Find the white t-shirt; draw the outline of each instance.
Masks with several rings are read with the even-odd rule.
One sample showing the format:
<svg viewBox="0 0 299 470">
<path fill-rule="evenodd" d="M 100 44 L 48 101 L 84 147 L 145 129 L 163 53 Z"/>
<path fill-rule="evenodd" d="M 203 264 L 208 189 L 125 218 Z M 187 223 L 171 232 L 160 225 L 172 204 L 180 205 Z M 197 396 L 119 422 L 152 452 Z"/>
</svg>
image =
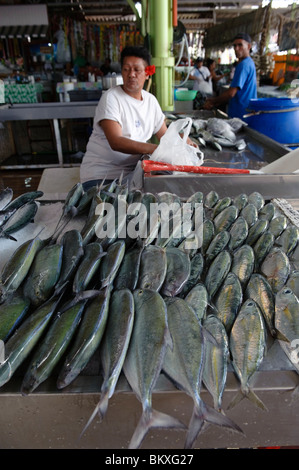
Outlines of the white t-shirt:
<svg viewBox="0 0 299 470">
<path fill-rule="evenodd" d="M 204 94 L 204 96 L 213 94 L 213 90 L 211 76 L 210 72 L 208 68 L 204 66 L 203 66 L 199 68 L 199 69 L 195 67 L 190 74 L 198 79 L 194 81 L 193 90 L 195 90 L 199 91 Z M 206 80 L 209 79 L 208 81 Z"/>
<path fill-rule="evenodd" d="M 142 89 L 142 100 L 138 100 L 125 93 L 120 85 L 109 89 L 103 94 L 97 106 L 93 124 L 93 130 L 86 148 L 86 152 L 83 158 L 80 170 L 80 178 L 82 183 L 86 181 L 97 179 L 112 179 L 119 178 L 122 172 L 124 177 L 134 170 L 137 163 L 141 155 L 131 155 L 112 150 L 99 123 L 102 119 L 108 119 L 118 122 L 122 128 L 123 136 L 136 141 L 146 142 L 155 134 L 160 130 L 163 124 L 165 117 L 155 96 Z"/>
</svg>

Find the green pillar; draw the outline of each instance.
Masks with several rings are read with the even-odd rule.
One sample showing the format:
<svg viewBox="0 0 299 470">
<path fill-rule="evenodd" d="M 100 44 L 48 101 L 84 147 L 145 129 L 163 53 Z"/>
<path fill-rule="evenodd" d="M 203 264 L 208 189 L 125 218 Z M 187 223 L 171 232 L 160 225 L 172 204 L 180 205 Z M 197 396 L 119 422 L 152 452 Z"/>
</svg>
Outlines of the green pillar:
<svg viewBox="0 0 299 470">
<path fill-rule="evenodd" d="M 174 58 L 171 51 L 171 46 L 173 38 L 173 23 L 172 0 L 149 0 L 150 8 L 149 7 L 150 21 L 150 37 L 152 62 L 156 67 L 156 72 L 153 78 L 153 92 L 157 98 L 163 111 L 172 111 L 174 108 L 174 90 L 173 86 L 174 80 Z"/>
</svg>

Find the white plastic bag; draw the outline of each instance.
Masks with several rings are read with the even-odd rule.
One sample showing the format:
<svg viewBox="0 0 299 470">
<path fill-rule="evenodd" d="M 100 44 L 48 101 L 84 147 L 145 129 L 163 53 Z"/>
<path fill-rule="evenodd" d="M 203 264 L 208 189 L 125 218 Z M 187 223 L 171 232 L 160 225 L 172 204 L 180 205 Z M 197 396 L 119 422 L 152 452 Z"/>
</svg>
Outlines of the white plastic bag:
<svg viewBox="0 0 299 470">
<path fill-rule="evenodd" d="M 189 117 L 184 119 L 178 119 L 170 124 L 166 132 L 162 137 L 158 146 L 151 156 L 151 160 L 176 165 L 181 165 L 202 166 L 204 155 L 199 149 L 188 144 L 187 141 L 192 125 L 192 119 Z M 184 133 L 181 138 L 180 133 Z"/>
</svg>

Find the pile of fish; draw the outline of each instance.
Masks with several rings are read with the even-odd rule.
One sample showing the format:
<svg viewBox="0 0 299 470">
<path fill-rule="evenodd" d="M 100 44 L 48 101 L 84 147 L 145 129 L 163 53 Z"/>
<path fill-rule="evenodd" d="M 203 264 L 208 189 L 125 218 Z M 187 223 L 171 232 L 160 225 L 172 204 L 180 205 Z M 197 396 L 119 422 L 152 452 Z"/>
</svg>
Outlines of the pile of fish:
<svg viewBox="0 0 299 470">
<path fill-rule="evenodd" d="M 208 145 L 217 151 L 221 151 L 225 148 L 231 148 L 240 151 L 245 149 L 247 144 L 243 138 L 238 138 L 238 133 L 249 124 L 239 118 L 222 119 L 222 118 L 213 117 L 206 119 L 192 117 L 192 125 L 190 135 L 191 139 L 195 141 L 201 147 L 205 147 Z M 170 113 L 166 113 L 166 117 L 169 122 L 186 116 L 178 115 L 174 115 Z"/>
<path fill-rule="evenodd" d="M 299 230 L 271 201 L 267 201 L 257 192 L 222 198 L 214 191 L 204 194 L 198 190 L 187 201 L 167 191 L 156 194 L 129 189 L 125 184 L 115 181 L 109 185 L 93 188 L 85 193 L 80 183 L 74 186 L 66 199 L 55 235 L 45 240 L 37 237 L 22 244 L 11 256 L 1 272 L 0 338 L 5 344 L 5 360 L 0 366 L 0 388 L 23 369 L 21 392 L 24 396 L 31 393 L 50 376 L 55 378 L 58 389 L 64 389 L 78 377 L 96 354 L 100 362 L 102 375 L 100 401 L 82 432 L 83 434 L 96 415 L 103 419 L 122 372 L 142 406 L 141 418 L 129 443 L 130 448 L 139 448 L 150 428 L 175 428 L 186 431 L 185 448 L 192 448 L 199 434 L 206 429 L 205 422 L 243 433 L 240 427 L 225 415 L 222 405 L 229 363 L 240 383 L 240 389 L 230 406 L 235 406 L 244 396 L 263 409 L 267 409 L 249 384 L 266 355 L 267 338 L 280 341 L 287 356 L 292 360 L 291 342 L 299 336 Z M 179 229 L 183 219 L 173 214 L 170 234 L 161 237 L 161 219 L 157 217 L 149 223 L 149 212 L 138 220 L 140 232 L 144 223 L 146 236 L 134 239 L 123 234 L 122 228 L 130 226 L 134 220 L 129 208 L 138 203 L 147 208 L 154 202 L 178 203 L 179 211 L 188 201 L 192 218 L 197 204 L 203 208 L 202 243 L 197 248 L 190 244 L 190 233 L 182 234 Z M 193 398 L 194 408 L 188 425 L 152 407 L 152 395 L 160 373 L 165 374 L 178 388 Z M 125 217 L 118 217 L 113 233 L 98 239 L 100 229 L 108 219 L 98 207 L 109 203 L 117 210 L 120 198 L 127 208 Z M 85 215 L 82 230 L 67 229 L 67 224 L 75 217 Z M 213 408 L 205 403 L 200 395 L 204 386 L 213 398 Z"/>
<path fill-rule="evenodd" d="M 4 238 L 16 241 L 15 237 L 11 235 L 20 230 L 33 221 L 38 209 L 37 199 L 43 196 L 43 191 L 34 191 L 22 194 L 14 199 L 13 198 L 13 191 L 10 187 L 0 191 L 0 238 Z"/>
</svg>

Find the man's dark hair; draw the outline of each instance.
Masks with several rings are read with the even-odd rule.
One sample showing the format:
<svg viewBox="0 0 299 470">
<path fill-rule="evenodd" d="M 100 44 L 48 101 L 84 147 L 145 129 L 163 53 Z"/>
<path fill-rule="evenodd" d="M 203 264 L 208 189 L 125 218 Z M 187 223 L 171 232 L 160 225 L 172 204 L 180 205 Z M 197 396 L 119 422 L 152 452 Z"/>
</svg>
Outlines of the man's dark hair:
<svg viewBox="0 0 299 470">
<path fill-rule="evenodd" d="M 147 64 L 148 65 L 150 65 L 151 61 L 151 56 L 147 48 L 140 46 L 127 46 L 122 50 L 121 55 L 121 66 L 123 66 L 124 58 L 127 57 L 138 57 L 144 60 Z"/>
</svg>

